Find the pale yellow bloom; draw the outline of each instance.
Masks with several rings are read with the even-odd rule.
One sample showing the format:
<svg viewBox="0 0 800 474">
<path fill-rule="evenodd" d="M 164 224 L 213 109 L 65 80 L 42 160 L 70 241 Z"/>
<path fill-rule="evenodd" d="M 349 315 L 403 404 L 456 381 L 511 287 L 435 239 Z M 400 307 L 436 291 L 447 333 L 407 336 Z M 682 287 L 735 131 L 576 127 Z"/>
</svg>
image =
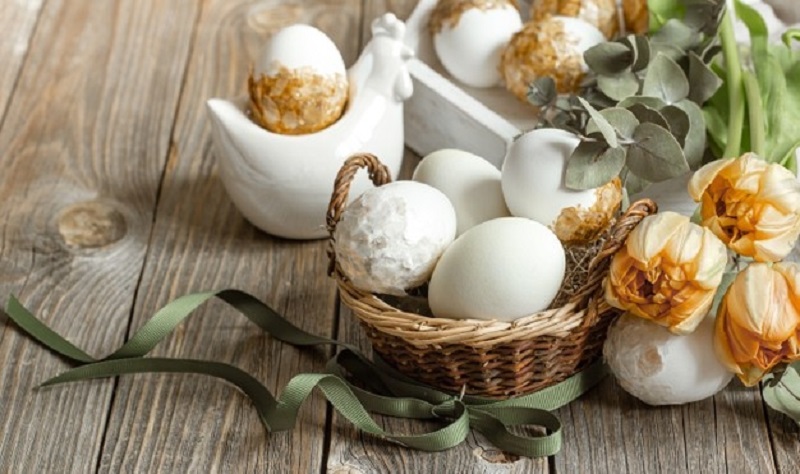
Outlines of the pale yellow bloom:
<svg viewBox="0 0 800 474">
<path fill-rule="evenodd" d="M 767 163 L 753 153 L 748 153 L 739 158 L 716 161 L 708 164 L 696 172 L 689 183 L 689 193 L 696 202 L 700 202 L 702 224 L 709 228 L 735 252 L 760 262 L 773 262 L 781 260 L 790 253 L 800 234 L 800 183 L 790 171 L 778 164 Z"/>
<path fill-rule="evenodd" d="M 765 263 L 754 263 L 739 273 L 721 301 L 717 316 L 715 334 L 715 349 L 720 360 L 748 386 L 756 385 L 763 376 L 780 363 L 790 363 L 800 359 L 800 266 L 792 263 L 781 263 L 771 266 Z"/>
<path fill-rule="evenodd" d="M 684 334 L 692 332 L 709 311 L 715 292 L 721 281 L 727 261 L 727 251 L 725 246 L 711 231 L 690 222 L 689 218 L 673 212 L 664 212 L 645 218 L 630 234 L 625 245 L 613 258 L 605 285 L 605 296 L 610 305 L 669 328 L 673 333 Z"/>
</svg>

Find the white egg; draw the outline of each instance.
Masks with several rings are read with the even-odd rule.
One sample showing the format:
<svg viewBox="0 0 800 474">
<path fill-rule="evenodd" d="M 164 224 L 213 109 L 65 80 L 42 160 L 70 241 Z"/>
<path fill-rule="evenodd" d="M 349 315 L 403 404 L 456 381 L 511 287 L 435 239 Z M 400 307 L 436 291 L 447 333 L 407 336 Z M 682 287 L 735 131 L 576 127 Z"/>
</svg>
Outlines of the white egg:
<svg viewBox="0 0 800 474">
<path fill-rule="evenodd" d="M 734 376 L 717 359 L 713 346 L 714 317 L 707 317 L 694 332 L 683 336 L 673 334 L 665 328 L 638 317 L 624 315 L 610 327 L 604 347 L 604 358 L 623 389 L 649 405 L 670 405 L 694 402 L 710 397 L 725 387 Z"/>
<path fill-rule="evenodd" d="M 494 218 L 510 216 L 504 200 L 501 188 L 501 173 L 495 166 L 477 155 L 456 149 L 442 149 L 427 155 L 419 164 L 415 170 L 412 179 L 432 186 L 441 191 L 449 198 L 455 208 L 457 220 L 457 236 L 478 224 Z"/>
<path fill-rule="evenodd" d="M 321 31 L 311 26 L 299 24 L 284 28 L 274 35 L 259 56 L 248 84 L 251 99 L 250 110 L 254 120 L 268 130 L 283 134 L 303 134 L 318 131 L 336 122 L 343 112 L 348 99 L 349 89 L 344 62 L 338 49 L 331 39 Z"/>
<path fill-rule="evenodd" d="M 549 306 L 559 291 L 565 272 L 565 254 L 562 245 L 551 231 L 537 222 L 525 218 L 505 217 L 484 222 L 472 228 L 456 239 L 444 253 L 437 264 L 430 281 L 428 296 L 430 308 L 436 317 L 459 319 L 474 319 L 510 321 L 542 311 Z"/>
<path fill-rule="evenodd" d="M 586 190 L 575 190 L 567 188 L 564 181 L 567 161 L 580 142 L 576 135 L 563 130 L 543 128 L 528 132 L 519 137 L 509 146 L 502 169 L 501 184 L 506 203 L 512 215 L 533 219 L 553 229 L 561 241 L 570 244 L 585 243 L 595 238 L 609 224 L 621 201 L 621 188 L 619 180 L 614 180 L 599 188 Z"/>
<path fill-rule="evenodd" d="M 456 217 L 454 208 L 446 196 L 438 190 L 425 184 L 411 181 L 397 181 L 366 191 L 345 209 L 334 233 L 334 249 L 338 265 L 354 286 L 365 291 L 403 296 L 406 290 L 420 285 L 428 280 L 438 259 L 455 237 L 456 229 Z"/>
<path fill-rule="evenodd" d="M 498 86 L 501 81 L 499 66 L 502 52 L 512 35 L 522 27 L 522 23 L 519 12 L 511 1 L 440 0 L 431 15 L 430 28 L 433 35 L 433 44 L 437 55 L 445 69 L 457 80 L 469 86 L 483 88 Z"/>
</svg>

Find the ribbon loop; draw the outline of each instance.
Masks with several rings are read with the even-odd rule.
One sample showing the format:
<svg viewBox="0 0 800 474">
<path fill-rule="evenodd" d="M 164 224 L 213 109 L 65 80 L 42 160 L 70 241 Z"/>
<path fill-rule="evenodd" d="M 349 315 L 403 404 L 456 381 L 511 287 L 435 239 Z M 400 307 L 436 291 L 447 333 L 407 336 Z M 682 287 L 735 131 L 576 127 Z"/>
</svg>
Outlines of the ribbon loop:
<svg viewBox="0 0 800 474">
<path fill-rule="evenodd" d="M 372 362 L 353 346 L 302 331 L 255 297 L 235 289 L 185 295 L 164 306 L 121 347 L 105 358 L 96 359 L 69 342 L 37 319 L 12 296 L 6 307 L 7 316 L 27 335 L 55 353 L 70 360 L 76 367 L 46 381 L 41 386 L 47 386 L 90 379 L 141 373 L 186 373 L 203 374 L 224 380 L 238 387 L 251 401 L 267 431 L 280 431 L 293 429 L 300 407 L 316 387 L 341 415 L 362 431 L 411 448 L 427 451 L 439 451 L 451 448 L 463 442 L 471 429 L 477 429 L 499 449 L 523 456 L 547 456 L 555 454 L 561 447 L 561 424 L 557 417 L 549 412 L 572 401 L 601 380 L 605 373 L 600 363 L 593 365 L 561 383 L 530 395 L 499 401 L 446 392 L 412 381 L 380 361 Z M 217 296 L 276 339 L 296 346 L 337 345 L 343 348 L 327 364 L 326 373 L 303 373 L 293 377 L 277 399 L 260 381 L 238 368 L 219 362 L 186 359 L 144 357 L 201 305 Z M 370 413 L 414 419 L 437 419 L 446 422 L 443 426 L 430 432 L 413 435 L 387 433 L 372 417 Z M 514 434 L 510 429 L 521 425 L 539 425 L 548 432 L 543 436 Z M 359 384 L 350 383 L 348 375 Z"/>
</svg>

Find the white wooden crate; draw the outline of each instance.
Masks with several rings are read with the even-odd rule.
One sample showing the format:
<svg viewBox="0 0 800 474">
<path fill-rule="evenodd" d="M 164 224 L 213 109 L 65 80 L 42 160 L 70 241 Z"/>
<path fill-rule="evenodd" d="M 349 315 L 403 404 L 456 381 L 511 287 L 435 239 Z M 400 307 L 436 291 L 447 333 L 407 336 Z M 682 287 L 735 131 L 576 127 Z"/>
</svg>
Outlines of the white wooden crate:
<svg viewBox="0 0 800 474">
<path fill-rule="evenodd" d="M 521 133 L 534 127 L 537 121 L 533 107 L 520 101 L 503 87 L 485 89 L 473 88 L 460 84 L 447 73 L 437 58 L 427 26 L 428 19 L 438 0 L 421 0 L 407 21 L 406 44 L 416 53 L 416 57 L 409 61 L 408 67 L 414 84 L 414 95 L 405 104 L 405 144 L 421 156 L 442 148 L 459 148 L 485 158 L 499 167 L 504 157 L 507 144 Z M 744 0 L 764 13 L 771 32 L 776 35 L 785 27 L 773 13 L 770 6 L 774 6 L 776 12 L 788 25 L 800 21 L 800 0 Z M 520 2 L 523 19 L 528 17 L 528 1 Z M 742 26 L 737 37 L 746 38 L 746 32 Z"/>
<path fill-rule="evenodd" d="M 522 132 L 533 128 L 537 121 L 535 111 L 531 105 L 521 102 L 503 87 L 484 89 L 468 87 L 459 83 L 446 72 L 436 56 L 427 27 L 428 20 L 437 0 L 421 0 L 407 21 L 406 44 L 414 50 L 416 57 L 409 61 L 408 67 L 414 84 L 414 94 L 405 104 L 405 144 L 422 156 L 442 148 L 459 148 L 485 158 L 499 167 L 504 157 L 507 144 Z M 527 8 L 522 1 L 523 17 L 527 17 Z"/>
</svg>

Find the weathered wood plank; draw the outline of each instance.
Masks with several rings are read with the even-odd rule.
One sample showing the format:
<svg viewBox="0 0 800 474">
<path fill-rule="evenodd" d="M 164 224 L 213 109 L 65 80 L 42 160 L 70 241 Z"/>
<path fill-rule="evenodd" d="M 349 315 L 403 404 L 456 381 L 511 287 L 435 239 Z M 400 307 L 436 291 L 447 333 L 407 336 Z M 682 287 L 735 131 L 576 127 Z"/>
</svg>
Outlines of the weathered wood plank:
<svg viewBox="0 0 800 474">
<path fill-rule="evenodd" d="M 564 448 L 555 458 L 556 472 L 590 472 L 607 473 L 630 472 L 775 472 L 769 436 L 759 394 L 756 389 L 746 389 L 735 381 L 725 390 L 711 399 L 676 407 L 649 407 L 623 391 L 610 377 L 583 398 L 558 411 L 564 425 Z"/>
<path fill-rule="evenodd" d="M 0 126 L 4 116 L 8 103 L 17 81 L 23 63 L 29 48 L 30 41 L 44 0 L 29 0 L 27 1 L 5 1 L 0 6 L 0 29 L 3 33 L 3 37 L 0 41 L 0 58 L 3 58 L 3 66 L 0 70 Z"/>
<path fill-rule="evenodd" d="M 204 103 L 209 97 L 228 97 L 244 93 L 247 70 L 266 38 L 281 27 L 297 22 L 311 23 L 329 33 L 342 50 L 346 63 L 356 58 L 360 9 L 358 2 L 339 0 L 253 3 L 248 1 L 215 0 L 206 2 L 201 15 L 173 139 L 175 143 L 165 177 L 151 244 L 134 313 L 133 327 L 139 327 L 159 307 L 180 294 L 213 288 L 232 287 L 243 289 L 261 297 L 302 328 L 324 336 L 332 334 L 335 311 L 335 285 L 326 275 L 325 241 L 300 243 L 270 238 L 247 223 L 230 202 L 216 173 Z M 267 435 L 249 401 L 229 385 L 197 376 L 145 376 L 121 379 L 111 412 L 107 441 L 100 464 L 100 472 L 226 472 L 319 472 L 324 454 L 326 407 L 321 397 L 316 396 L 302 410 L 296 431 Z M 216 303 L 204 308 L 156 351 L 158 355 L 215 360 L 235 364 L 263 381 L 274 392 L 280 391 L 294 374 L 323 370 L 328 350 L 300 351 L 270 339 L 224 305 Z"/>
<path fill-rule="evenodd" d="M 94 353 L 108 352 L 123 341 L 151 227 L 159 181 L 164 164 L 190 42 L 196 2 L 171 2 L 52 0 L 45 5 L 0 135 L 0 228 L 0 295 L 13 293 L 54 328 Z M 0 332 L 0 472 L 89 472 L 95 469 L 113 389 L 113 383 L 88 383 L 33 392 L 34 385 L 65 369 L 66 365 L 2 321 Z"/>
</svg>

